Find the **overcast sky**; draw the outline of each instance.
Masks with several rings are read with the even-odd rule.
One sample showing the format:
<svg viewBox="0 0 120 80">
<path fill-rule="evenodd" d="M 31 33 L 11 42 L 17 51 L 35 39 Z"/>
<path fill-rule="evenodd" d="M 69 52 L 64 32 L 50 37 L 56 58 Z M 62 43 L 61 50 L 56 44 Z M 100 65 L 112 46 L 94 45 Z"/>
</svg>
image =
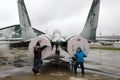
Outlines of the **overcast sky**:
<svg viewBox="0 0 120 80">
<path fill-rule="evenodd" d="M 86 21 L 87 16 L 91 5 L 93 0 L 25 0 L 25 3 L 28 11 L 32 26 L 35 28 L 47 33 L 48 34 L 52 34 L 53 30 L 56 29 L 60 30 L 62 34 L 67 35 L 74 35 L 79 34 L 82 30 Z M 102 35 L 120 35 L 120 0 L 101 0 L 100 9 L 99 20 L 98 24 L 97 33 L 98 37 L 102 32 Z M 17 0 L 0 0 L 0 28 L 16 24 L 19 24 L 19 18 L 18 13 Z"/>
</svg>

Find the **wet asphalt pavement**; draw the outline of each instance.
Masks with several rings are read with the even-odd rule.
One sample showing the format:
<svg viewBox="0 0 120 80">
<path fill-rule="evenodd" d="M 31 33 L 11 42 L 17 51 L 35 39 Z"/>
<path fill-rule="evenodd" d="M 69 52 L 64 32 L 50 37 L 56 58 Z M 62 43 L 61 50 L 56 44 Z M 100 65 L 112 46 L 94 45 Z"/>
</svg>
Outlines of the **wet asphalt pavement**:
<svg viewBox="0 0 120 80">
<path fill-rule="evenodd" d="M 8 58 L 8 64 L 0 64 L 0 80 L 120 80 L 120 76 L 119 78 L 120 72 L 120 58 L 119 60 L 120 55 L 120 51 L 116 51 L 100 50 L 90 50 L 90 52 L 86 59 L 85 60 L 85 67 L 86 67 L 85 71 L 85 75 L 83 76 L 80 69 L 78 69 L 78 74 L 76 75 L 71 71 L 64 67 L 65 68 L 55 68 L 51 66 L 49 66 L 43 70 L 39 76 L 35 76 L 31 74 L 32 63 L 32 57 L 27 55 L 28 51 L 27 50 L 21 49 L 14 49 L 6 52 L 8 53 L 6 54 L 10 54 L 9 53 L 14 56 Z"/>
<path fill-rule="evenodd" d="M 1 80 L 120 80 L 120 78 L 116 78 L 112 77 L 97 73 L 86 70 L 86 72 L 84 76 L 79 72 L 78 73 L 77 75 L 76 75 L 70 71 L 67 71 L 62 69 L 50 68 L 44 71 L 45 72 L 40 72 L 42 73 L 38 76 L 31 75 L 30 68 L 32 67 L 23 67 L 25 68 L 20 68 L 20 69 L 7 72 L 5 72 L 10 74 L 11 75 L 7 75 L 7 76 L 0 79 Z"/>
</svg>

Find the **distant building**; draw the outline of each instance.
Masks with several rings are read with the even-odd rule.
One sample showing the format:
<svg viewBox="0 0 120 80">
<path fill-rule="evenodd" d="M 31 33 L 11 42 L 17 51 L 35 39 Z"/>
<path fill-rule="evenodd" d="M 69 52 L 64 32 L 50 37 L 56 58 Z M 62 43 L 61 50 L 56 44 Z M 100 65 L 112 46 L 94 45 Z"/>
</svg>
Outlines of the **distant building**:
<svg viewBox="0 0 120 80">
<path fill-rule="evenodd" d="M 96 39 L 98 41 L 112 41 L 110 42 L 120 41 L 120 35 L 115 35 L 111 36 L 97 36 Z"/>
</svg>

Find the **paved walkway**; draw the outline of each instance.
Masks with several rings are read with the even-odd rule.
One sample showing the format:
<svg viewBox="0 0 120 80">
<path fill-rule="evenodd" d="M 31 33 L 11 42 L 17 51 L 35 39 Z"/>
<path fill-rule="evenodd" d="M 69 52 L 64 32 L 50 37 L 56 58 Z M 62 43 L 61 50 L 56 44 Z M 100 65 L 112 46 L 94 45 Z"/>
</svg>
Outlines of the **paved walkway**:
<svg viewBox="0 0 120 80">
<path fill-rule="evenodd" d="M 106 65 L 99 65 L 89 64 L 85 64 L 86 71 L 87 70 L 89 70 L 101 73 L 107 75 L 114 77 L 120 78 L 120 68 L 115 67 Z"/>
</svg>

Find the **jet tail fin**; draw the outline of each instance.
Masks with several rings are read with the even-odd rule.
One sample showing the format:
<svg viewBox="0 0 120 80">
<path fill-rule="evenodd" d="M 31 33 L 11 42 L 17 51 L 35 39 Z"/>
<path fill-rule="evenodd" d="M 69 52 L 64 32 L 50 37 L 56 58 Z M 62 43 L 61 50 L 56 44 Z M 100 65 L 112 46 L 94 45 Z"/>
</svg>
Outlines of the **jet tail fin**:
<svg viewBox="0 0 120 80">
<path fill-rule="evenodd" d="M 20 25 L 22 29 L 22 36 L 23 40 L 27 40 L 33 38 L 35 38 L 36 37 L 34 32 L 31 26 L 31 24 L 27 10 L 25 5 L 24 0 L 18 0 L 17 4 L 18 2 L 18 9 L 19 15 Z"/>
<path fill-rule="evenodd" d="M 98 25 L 99 11 L 100 4 L 100 0 L 93 0 L 92 7 L 91 5 L 90 11 L 88 15 L 87 20 L 85 24 L 84 28 L 81 34 L 80 33 L 81 36 L 86 38 L 87 39 L 89 40 L 87 41 L 95 41 L 96 39 L 96 30 Z"/>
</svg>

